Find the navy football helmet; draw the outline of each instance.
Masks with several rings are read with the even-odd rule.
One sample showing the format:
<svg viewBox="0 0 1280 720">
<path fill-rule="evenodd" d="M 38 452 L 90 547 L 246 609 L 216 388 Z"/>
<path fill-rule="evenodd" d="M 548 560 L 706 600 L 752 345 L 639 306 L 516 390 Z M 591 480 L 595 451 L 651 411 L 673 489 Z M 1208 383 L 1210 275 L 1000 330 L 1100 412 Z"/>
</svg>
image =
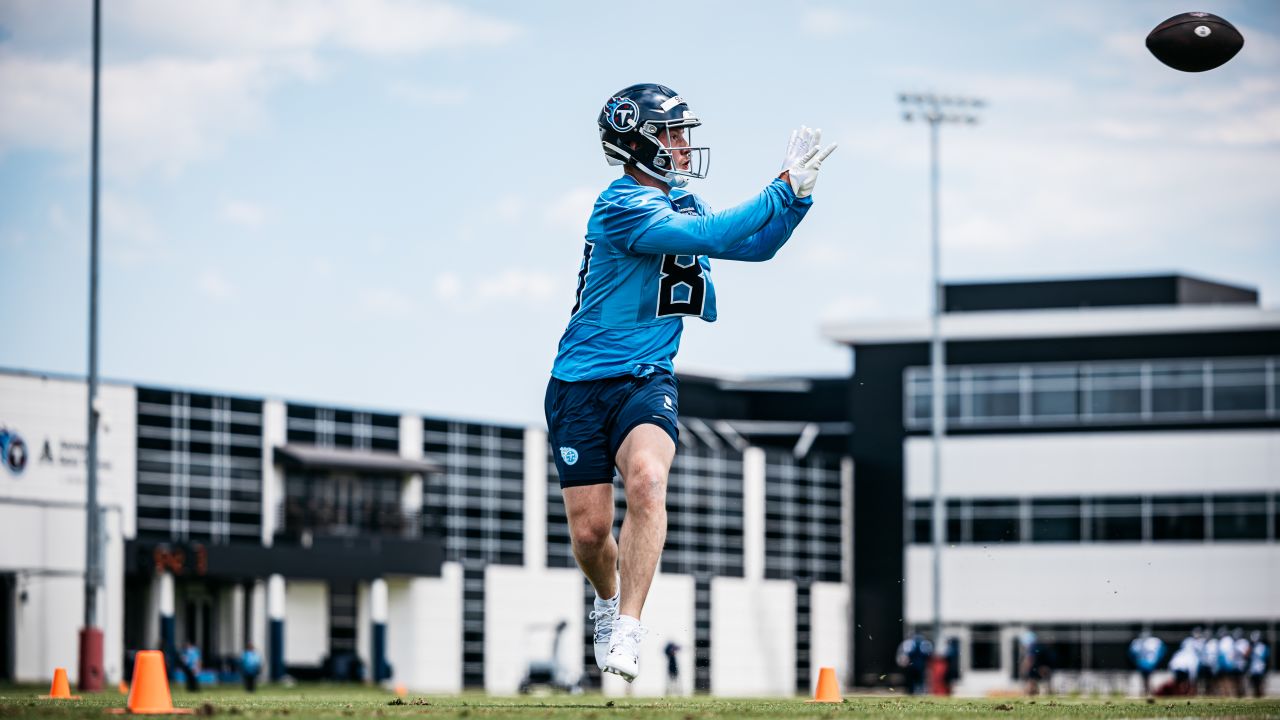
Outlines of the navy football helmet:
<svg viewBox="0 0 1280 720">
<path fill-rule="evenodd" d="M 685 100 L 673 90 L 663 85 L 644 83 L 630 86 L 616 93 L 604 105 L 598 119 L 600 137 L 605 155 L 610 165 L 633 165 L 645 173 L 674 187 L 684 186 L 690 178 L 705 178 L 709 169 L 710 147 L 692 147 L 691 134 L 693 128 L 701 125 L 701 121 L 691 113 Z M 691 147 L 680 146 L 673 148 L 669 146 L 670 136 L 667 131 L 685 128 L 685 140 Z M 682 169 L 672 150 L 688 154 L 689 169 Z"/>
</svg>

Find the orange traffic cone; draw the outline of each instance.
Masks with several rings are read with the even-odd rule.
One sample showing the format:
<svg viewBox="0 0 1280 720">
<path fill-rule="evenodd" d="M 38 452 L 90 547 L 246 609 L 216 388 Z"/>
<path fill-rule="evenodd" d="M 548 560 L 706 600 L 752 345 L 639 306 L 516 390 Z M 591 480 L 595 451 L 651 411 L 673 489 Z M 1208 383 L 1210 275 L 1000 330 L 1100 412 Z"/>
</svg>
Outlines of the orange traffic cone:
<svg viewBox="0 0 1280 720">
<path fill-rule="evenodd" d="M 155 650 L 140 651 L 136 654 L 133 678 L 127 701 L 127 709 L 115 709 L 113 713 L 146 714 L 191 714 L 193 710 L 173 707 L 166 671 L 163 652 Z"/>
<path fill-rule="evenodd" d="M 408 690 L 404 684 L 395 684 L 394 691 L 397 696 L 402 698 L 408 696 Z"/>
<path fill-rule="evenodd" d="M 70 694 L 68 677 L 65 668 L 60 667 L 55 669 L 54 676 L 49 694 L 39 697 L 43 699 L 80 700 L 80 696 L 73 696 Z"/>
<path fill-rule="evenodd" d="M 817 687 L 814 698 L 805 702 L 816 703 L 838 703 L 843 702 L 838 687 L 834 668 L 830 667 L 821 667 Z"/>
<path fill-rule="evenodd" d="M 129 691 L 129 686 L 127 682 L 122 679 L 118 684 L 117 688 L 121 695 L 128 695 Z"/>
</svg>

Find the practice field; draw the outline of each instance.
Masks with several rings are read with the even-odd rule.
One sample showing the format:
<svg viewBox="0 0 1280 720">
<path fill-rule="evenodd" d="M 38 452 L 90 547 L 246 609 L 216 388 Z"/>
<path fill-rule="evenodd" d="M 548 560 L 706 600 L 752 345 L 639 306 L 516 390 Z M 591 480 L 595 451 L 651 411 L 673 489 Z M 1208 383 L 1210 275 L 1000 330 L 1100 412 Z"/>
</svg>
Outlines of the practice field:
<svg viewBox="0 0 1280 720">
<path fill-rule="evenodd" d="M 175 689 L 174 706 L 196 709 L 196 715 L 213 715 L 240 718 L 285 718 L 299 720 L 381 717 L 446 718 L 527 718 L 604 720 L 615 719 L 660 720 L 730 720 L 736 718 L 825 718 L 834 716 L 904 718 L 998 718 L 1057 717 L 1090 718 L 1219 717 L 1280 717 L 1280 700 L 1159 699 L 1152 703 L 1136 699 L 1051 697 L 979 700 L 856 696 L 839 705 L 813 705 L 797 700 L 765 700 L 708 698 L 650 699 L 605 698 L 599 695 L 497 698 L 480 695 L 442 696 L 410 695 L 402 699 L 375 689 L 329 686 L 290 688 L 268 688 L 251 695 L 238 690 L 218 689 L 193 695 Z M 124 707 L 124 696 L 114 693 L 86 696 L 83 700 L 55 702 L 35 699 L 48 688 L 0 687 L 0 718 L 105 718 L 104 708 Z"/>
</svg>

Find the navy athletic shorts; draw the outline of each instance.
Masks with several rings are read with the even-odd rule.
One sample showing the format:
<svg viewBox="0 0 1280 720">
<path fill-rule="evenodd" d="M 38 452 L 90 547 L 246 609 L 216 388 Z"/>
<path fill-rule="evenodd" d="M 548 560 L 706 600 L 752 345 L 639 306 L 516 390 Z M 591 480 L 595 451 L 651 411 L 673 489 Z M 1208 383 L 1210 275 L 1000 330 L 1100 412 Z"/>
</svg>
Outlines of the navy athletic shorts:
<svg viewBox="0 0 1280 720">
<path fill-rule="evenodd" d="M 656 425 L 668 433 L 674 442 L 678 441 L 678 397 L 676 380 L 672 374 L 658 371 L 644 377 L 628 376 L 589 381 L 567 382 L 551 377 L 546 391 L 545 410 L 548 427 L 548 438 L 559 475 L 561 488 L 613 482 L 616 453 L 629 432 L 637 426 L 647 423 Z"/>
</svg>

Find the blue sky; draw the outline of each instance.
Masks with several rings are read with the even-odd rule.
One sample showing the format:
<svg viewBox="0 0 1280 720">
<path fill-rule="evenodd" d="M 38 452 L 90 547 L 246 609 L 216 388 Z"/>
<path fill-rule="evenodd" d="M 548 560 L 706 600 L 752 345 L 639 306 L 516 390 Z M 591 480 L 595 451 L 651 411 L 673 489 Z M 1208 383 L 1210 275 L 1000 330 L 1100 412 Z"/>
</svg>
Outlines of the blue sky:
<svg viewBox="0 0 1280 720">
<path fill-rule="evenodd" d="M 674 86 L 706 122 L 697 139 L 713 146 L 712 175 L 691 187 L 717 208 L 740 202 L 775 175 L 791 128 L 804 122 L 842 145 L 824 167 L 813 211 L 781 254 L 765 265 L 715 263 L 721 321 L 688 321 L 678 368 L 738 375 L 848 372 L 850 355 L 821 336 L 823 322 L 918 317 L 928 312 L 927 131 L 900 121 L 896 93 L 917 90 L 976 95 L 989 101 L 980 125 L 943 130 L 943 275 L 968 279 L 1182 271 L 1257 287 L 1270 307 L 1280 293 L 1280 2 L 1201 2 L 1238 26 L 1247 39 L 1243 53 L 1221 69 L 1191 76 L 1163 67 L 1147 54 L 1142 38 L 1159 21 L 1190 8 L 1179 2 L 694 2 L 618 12 L 592 2 L 411 2 L 399 0 L 110 0 L 104 26 L 102 194 L 102 371 L 107 376 L 141 382 L 485 419 L 540 422 L 544 382 L 572 301 L 589 203 L 613 175 L 595 141 L 594 115 L 614 89 L 651 80 Z M 86 369 L 90 3 L 86 0 L 0 0 L 0 300 L 4 313 L 0 366 L 78 374 Z"/>
</svg>

